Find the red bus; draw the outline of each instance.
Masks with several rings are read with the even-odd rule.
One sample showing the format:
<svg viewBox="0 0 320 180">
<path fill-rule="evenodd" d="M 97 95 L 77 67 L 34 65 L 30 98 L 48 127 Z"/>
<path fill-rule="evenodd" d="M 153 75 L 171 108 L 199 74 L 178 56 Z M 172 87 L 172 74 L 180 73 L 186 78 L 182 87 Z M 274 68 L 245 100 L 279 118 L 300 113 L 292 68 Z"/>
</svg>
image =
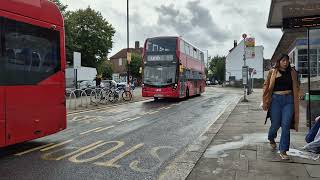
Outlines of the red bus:
<svg viewBox="0 0 320 180">
<path fill-rule="evenodd" d="M 64 23 L 63 18 L 57 6 L 46 0 L 1 0 L 0 3 L 0 147 L 6 146 L 34 139 L 58 132 L 66 128 L 65 83 L 65 59 L 64 36 Z"/>
<path fill-rule="evenodd" d="M 156 100 L 159 98 L 183 98 L 196 95 L 199 95 L 205 91 L 205 77 L 204 54 L 203 52 L 180 37 L 156 37 L 152 38 L 148 38 L 144 44 L 143 59 L 143 80 L 142 97 L 152 97 Z"/>
</svg>

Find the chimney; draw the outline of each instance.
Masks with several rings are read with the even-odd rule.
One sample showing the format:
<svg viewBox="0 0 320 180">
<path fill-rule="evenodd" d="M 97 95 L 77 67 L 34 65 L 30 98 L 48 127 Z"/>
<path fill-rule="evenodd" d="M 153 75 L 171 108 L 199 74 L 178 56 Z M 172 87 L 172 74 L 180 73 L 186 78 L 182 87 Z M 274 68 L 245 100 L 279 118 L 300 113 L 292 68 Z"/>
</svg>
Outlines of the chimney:
<svg viewBox="0 0 320 180">
<path fill-rule="evenodd" d="M 234 49 L 237 45 L 237 40 L 234 40 Z"/>
<path fill-rule="evenodd" d="M 135 41 L 135 49 L 138 49 L 140 47 L 139 42 L 140 41 Z"/>
</svg>

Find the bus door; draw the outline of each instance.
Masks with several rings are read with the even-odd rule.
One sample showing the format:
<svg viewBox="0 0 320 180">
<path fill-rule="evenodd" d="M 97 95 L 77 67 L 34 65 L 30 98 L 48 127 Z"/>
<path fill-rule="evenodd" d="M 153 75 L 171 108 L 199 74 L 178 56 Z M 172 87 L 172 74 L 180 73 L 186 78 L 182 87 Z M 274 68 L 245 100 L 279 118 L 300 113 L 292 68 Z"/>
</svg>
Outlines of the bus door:
<svg viewBox="0 0 320 180">
<path fill-rule="evenodd" d="M 4 88 L 0 86 L 0 146 L 4 145 L 5 143 L 5 90 Z"/>
<path fill-rule="evenodd" d="M 4 145 L 5 143 L 5 104 L 5 89 L 3 85 L 4 85 L 5 75 L 4 60 L 5 62 L 4 54 L 3 41 L 1 41 L 2 33 L 3 32 L 2 28 L 3 18 L 0 17 L 0 146 Z"/>
<path fill-rule="evenodd" d="M 179 77 L 180 81 L 180 97 L 184 97 L 185 95 L 185 89 L 186 73 L 186 69 L 183 69 L 182 65 L 181 64 L 179 69 L 180 73 L 180 79 Z"/>
</svg>

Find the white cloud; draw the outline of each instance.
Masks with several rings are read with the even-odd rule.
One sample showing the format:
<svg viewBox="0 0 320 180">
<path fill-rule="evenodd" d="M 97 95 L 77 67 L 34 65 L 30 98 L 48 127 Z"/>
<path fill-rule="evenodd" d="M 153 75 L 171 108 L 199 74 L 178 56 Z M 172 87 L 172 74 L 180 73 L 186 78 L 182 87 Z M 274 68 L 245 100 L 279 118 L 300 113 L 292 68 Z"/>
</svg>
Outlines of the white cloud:
<svg viewBox="0 0 320 180">
<path fill-rule="evenodd" d="M 265 47 L 264 58 L 271 58 L 275 48 L 282 34 L 280 30 L 271 30 L 266 28 L 267 21 L 270 5 L 270 1 L 262 0 L 248 0 L 235 3 L 235 0 L 212 0 L 208 1 L 200 0 L 181 0 L 177 1 L 171 0 L 152 1 L 148 0 L 129 0 L 130 13 L 130 46 L 134 47 L 134 41 L 138 40 L 142 46 L 145 39 L 152 36 L 169 35 L 180 35 L 203 50 L 209 50 L 209 55 L 227 55 L 229 50 L 233 45 L 233 40 L 241 41 L 241 36 L 244 32 L 251 36 L 255 36 L 257 45 L 262 45 Z M 126 47 L 126 0 L 61 0 L 63 4 L 67 4 L 69 10 L 83 9 L 89 6 L 94 9 L 101 12 L 107 21 L 112 24 L 116 31 L 114 39 L 114 46 L 110 55 L 112 55 L 121 49 Z"/>
</svg>

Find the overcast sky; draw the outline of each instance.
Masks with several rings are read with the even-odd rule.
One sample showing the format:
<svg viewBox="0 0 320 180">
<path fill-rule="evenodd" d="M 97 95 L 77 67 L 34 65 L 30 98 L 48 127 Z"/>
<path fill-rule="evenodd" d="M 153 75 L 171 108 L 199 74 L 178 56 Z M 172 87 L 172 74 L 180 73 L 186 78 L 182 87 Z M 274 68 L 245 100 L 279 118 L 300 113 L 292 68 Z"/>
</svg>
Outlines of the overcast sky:
<svg viewBox="0 0 320 180">
<path fill-rule="evenodd" d="M 134 47 L 134 41 L 140 41 L 141 47 L 146 38 L 150 37 L 166 35 L 179 35 L 204 51 L 208 50 L 209 56 L 220 55 L 227 55 L 229 51 L 233 46 L 233 40 L 240 42 L 242 33 L 246 33 L 251 37 L 255 37 L 256 41 L 256 45 L 264 45 L 264 58 L 271 58 L 272 55 L 280 39 L 282 34 L 281 30 L 275 29 L 267 29 L 266 25 L 268 17 L 271 0 L 247 0 L 243 1 L 235 0 L 129 0 L 130 28 L 130 47 Z M 126 0 L 61 0 L 64 4 L 68 5 L 68 10 L 72 10 L 83 9 L 89 6 L 94 9 L 101 12 L 105 19 L 115 28 L 116 32 L 113 41 L 114 41 L 113 48 L 109 56 L 110 57 L 123 48 L 126 48 Z"/>
</svg>

